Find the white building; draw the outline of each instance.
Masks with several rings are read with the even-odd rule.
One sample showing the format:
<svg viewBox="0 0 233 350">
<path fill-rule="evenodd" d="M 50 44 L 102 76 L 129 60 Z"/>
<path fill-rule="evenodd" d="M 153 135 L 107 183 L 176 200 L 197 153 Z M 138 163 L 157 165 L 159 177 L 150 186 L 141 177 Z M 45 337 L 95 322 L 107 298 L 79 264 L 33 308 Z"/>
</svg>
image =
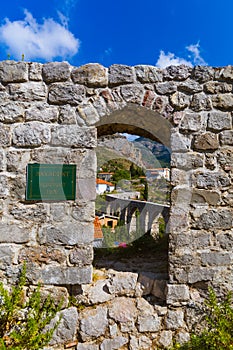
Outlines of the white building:
<svg viewBox="0 0 233 350">
<path fill-rule="evenodd" d="M 98 179 L 97 177 L 96 182 L 96 191 L 98 195 L 102 194 L 106 192 L 111 192 L 115 189 L 115 185 L 111 183 L 101 179 Z"/>
<path fill-rule="evenodd" d="M 146 169 L 146 176 L 149 180 L 149 178 L 156 179 L 164 178 L 165 179 L 168 181 L 170 181 L 170 168 L 156 168 L 154 169 Z"/>
</svg>

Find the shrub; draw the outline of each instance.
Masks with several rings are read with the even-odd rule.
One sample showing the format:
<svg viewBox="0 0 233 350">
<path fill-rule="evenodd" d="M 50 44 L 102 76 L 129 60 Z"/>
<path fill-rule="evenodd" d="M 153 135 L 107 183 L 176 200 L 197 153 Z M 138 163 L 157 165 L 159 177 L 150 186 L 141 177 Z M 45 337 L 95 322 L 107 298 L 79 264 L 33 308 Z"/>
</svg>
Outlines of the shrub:
<svg viewBox="0 0 233 350">
<path fill-rule="evenodd" d="M 176 344 L 173 349 L 188 350 L 233 350 L 233 319 L 232 296 L 230 292 L 224 297 L 222 301 L 219 301 L 213 289 L 209 289 L 209 298 L 205 301 L 204 314 L 204 318 L 206 325 L 204 329 L 201 334 L 191 334 L 191 338 L 189 342 L 188 342 L 183 345 Z"/>
<path fill-rule="evenodd" d="M 11 350 L 34 350 L 41 349 L 48 344 L 52 337 L 54 331 L 57 327 L 60 321 L 60 320 L 52 327 L 45 328 L 60 310 L 63 301 L 57 305 L 56 305 L 49 295 L 46 299 L 41 297 L 40 286 L 39 284 L 30 296 L 26 302 L 24 293 L 26 281 L 26 265 L 24 264 L 17 284 L 11 288 L 10 293 L 0 282 L 0 350 L 10 349 Z"/>
</svg>

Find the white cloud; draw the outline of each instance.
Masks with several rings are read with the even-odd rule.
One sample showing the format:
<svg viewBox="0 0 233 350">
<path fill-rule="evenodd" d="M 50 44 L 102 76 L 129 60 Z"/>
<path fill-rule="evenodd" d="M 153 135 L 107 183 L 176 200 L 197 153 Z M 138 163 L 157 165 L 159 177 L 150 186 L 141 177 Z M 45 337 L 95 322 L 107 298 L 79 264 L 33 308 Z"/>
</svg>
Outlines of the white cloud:
<svg viewBox="0 0 233 350">
<path fill-rule="evenodd" d="M 161 50 L 160 53 L 160 55 L 155 65 L 162 69 L 172 65 L 177 66 L 182 64 L 190 66 L 192 66 L 192 63 L 183 58 L 177 57 L 176 58 L 174 53 L 167 52 L 169 53 L 167 54 L 165 54 L 165 52 Z"/>
<path fill-rule="evenodd" d="M 166 55 L 165 52 L 161 50 L 160 55 L 156 63 L 156 66 L 162 69 L 172 65 L 177 66 L 183 64 L 188 66 L 199 65 L 208 65 L 205 61 L 201 56 L 200 51 L 200 47 L 199 43 L 195 44 L 192 44 L 188 46 L 186 46 L 186 50 L 189 51 L 188 60 L 186 58 L 176 57 L 174 53 L 168 52 Z"/>
<path fill-rule="evenodd" d="M 51 18 L 43 19 L 43 23 L 40 25 L 28 10 L 24 10 L 25 16 L 24 20 L 12 21 L 5 19 L 5 23 L 0 27 L 0 40 L 6 47 L 11 57 L 20 59 L 23 53 L 26 60 L 38 59 L 47 60 L 45 61 L 52 60 L 57 57 L 63 59 L 74 56 L 78 51 L 80 43 L 78 39 L 66 28 L 67 22 L 63 16 L 63 25 L 55 21 Z"/>
<path fill-rule="evenodd" d="M 199 42 L 196 44 L 192 44 L 186 47 L 186 48 L 193 56 L 193 61 L 195 65 L 207 65 L 207 64 L 203 58 L 201 57 L 200 52 L 200 47 Z"/>
</svg>

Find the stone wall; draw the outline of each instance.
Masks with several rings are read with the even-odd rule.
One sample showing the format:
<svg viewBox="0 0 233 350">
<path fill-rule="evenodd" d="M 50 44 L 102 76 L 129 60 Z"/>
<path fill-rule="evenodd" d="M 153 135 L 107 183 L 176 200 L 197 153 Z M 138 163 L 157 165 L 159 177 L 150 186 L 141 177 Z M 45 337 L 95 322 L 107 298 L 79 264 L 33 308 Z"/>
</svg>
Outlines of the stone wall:
<svg viewBox="0 0 233 350">
<path fill-rule="evenodd" d="M 225 68 L 172 66 L 162 70 L 155 67 L 142 65 L 133 67 L 116 65 L 106 68 L 98 64 L 90 64 L 80 67 L 72 67 L 67 62 L 46 64 L 5 61 L 0 63 L 0 254 L 0 276 L 6 282 L 14 283 L 22 261 L 27 260 L 29 282 L 35 284 L 40 280 L 58 293 L 83 295 L 91 282 L 93 253 L 92 247 L 95 192 L 96 162 L 95 149 L 97 136 L 121 132 L 129 132 L 151 138 L 171 147 L 172 155 L 171 181 L 172 185 L 169 237 L 169 277 L 165 298 L 167 314 L 162 315 L 155 304 L 147 310 L 153 325 L 160 324 L 165 338 L 187 330 L 189 325 L 183 325 L 183 319 L 190 320 L 188 305 L 201 301 L 200 294 L 210 283 L 221 290 L 232 289 L 232 153 L 233 137 L 232 122 L 233 100 L 232 90 L 233 68 L 229 66 Z M 96 337 L 106 337 L 103 343 L 85 346 L 86 342 L 96 336 L 85 333 L 85 321 L 80 321 L 78 333 L 82 345 L 78 344 L 78 349 L 113 349 L 134 347 L 134 336 L 139 349 L 150 349 L 160 336 L 155 330 L 142 330 L 140 303 L 144 303 L 136 293 L 127 303 L 132 303 L 133 316 L 129 320 L 131 325 L 122 325 L 118 315 L 110 310 L 126 295 L 117 292 L 110 306 L 101 301 L 97 299 L 96 317 L 92 318 L 88 307 L 86 316 L 85 311 L 79 312 L 79 320 L 86 318 L 90 329 L 101 316 L 108 331 Z M 26 170 L 27 163 L 77 164 L 77 193 L 75 201 L 57 202 L 30 202 L 25 200 Z M 76 331 L 63 339 L 62 330 L 57 340 L 59 344 L 77 338 Z M 78 320 L 77 308 L 67 308 L 64 313 Z M 132 326 L 132 332 L 128 329 L 127 344 L 122 330 Z M 200 291 L 193 292 L 193 287 Z"/>
</svg>

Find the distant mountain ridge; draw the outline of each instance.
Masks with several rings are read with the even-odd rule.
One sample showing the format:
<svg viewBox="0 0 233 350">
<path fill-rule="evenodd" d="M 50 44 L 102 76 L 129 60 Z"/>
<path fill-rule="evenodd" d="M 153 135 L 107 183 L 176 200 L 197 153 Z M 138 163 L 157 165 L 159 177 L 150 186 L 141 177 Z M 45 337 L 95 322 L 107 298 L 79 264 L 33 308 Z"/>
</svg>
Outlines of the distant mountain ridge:
<svg viewBox="0 0 233 350">
<path fill-rule="evenodd" d="M 170 167 L 170 153 L 168 149 L 163 145 L 150 140 L 143 137 L 138 138 L 133 141 L 129 141 L 124 135 L 120 134 L 116 134 L 107 136 L 98 139 L 97 153 L 97 157 L 98 169 L 105 163 L 110 160 L 120 158 L 125 158 L 131 161 L 142 168 L 151 168 Z"/>
</svg>

